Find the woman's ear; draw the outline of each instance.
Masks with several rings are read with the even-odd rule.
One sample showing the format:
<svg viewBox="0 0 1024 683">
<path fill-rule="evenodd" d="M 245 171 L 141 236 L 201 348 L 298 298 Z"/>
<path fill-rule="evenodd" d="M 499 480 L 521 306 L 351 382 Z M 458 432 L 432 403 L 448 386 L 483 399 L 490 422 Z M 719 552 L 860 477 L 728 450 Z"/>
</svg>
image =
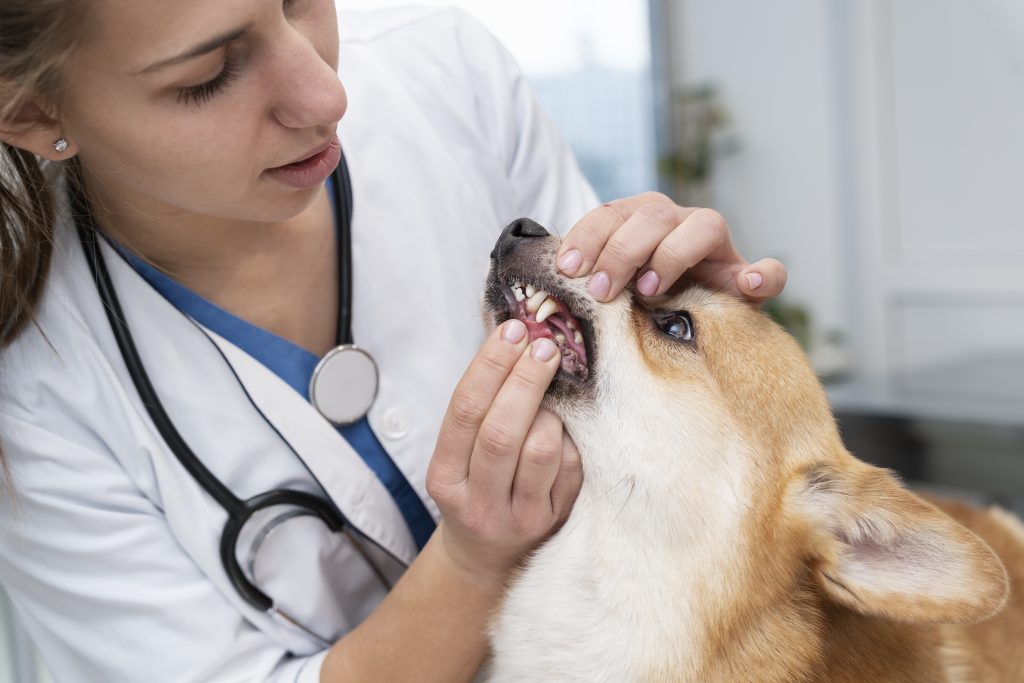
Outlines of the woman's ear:
<svg viewBox="0 0 1024 683">
<path fill-rule="evenodd" d="M 66 160 L 77 154 L 78 148 L 74 141 L 65 139 L 61 122 L 53 115 L 35 101 L 26 101 L 17 108 L 12 115 L 0 121 L 0 140 L 18 148 L 31 152 L 47 160 L 56 161 Z"/>
<path fill-rule="evenodd" d="M 998 557 L 980 538 L 923 499 L 903 488 L 890 473 L 849 458 L 849 462 L 812 466 L 800 474 L 789 487 L 787 504 L 794 517 L 809 530 L 818 581 L 826 597 L 860 613 L 908 622 L 975 622 L 987 618 L 1004 606 L 1009 588 L 1006 572 Z"/>
</svg>

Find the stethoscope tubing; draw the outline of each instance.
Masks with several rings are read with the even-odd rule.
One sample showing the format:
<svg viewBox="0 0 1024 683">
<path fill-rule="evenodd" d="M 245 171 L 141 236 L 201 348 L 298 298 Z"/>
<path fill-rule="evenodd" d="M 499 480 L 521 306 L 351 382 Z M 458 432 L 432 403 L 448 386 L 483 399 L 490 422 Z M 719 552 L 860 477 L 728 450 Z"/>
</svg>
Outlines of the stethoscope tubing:
<svg viewBox="0 0 1024 683">
<path fill-rule="evenodd" d="M 333 192 L 334 205 L 339 213 L 337 243 L 338 259 L 339 301 L 337 341 L 338 345 L 353 345 L 352 318 L 353 268 L 352 255 L 352 248 L 353 195 L 350 175 L 344 153 L 342 153 L 339 165 L 334 174 Z"/>
<path fill-rule="evenodd" d="M 244 500 L 234 495 L 198 458 L 178 431 L 159 399 L 139 354 L 98 243 L 98 232 L 87 202 L 80 188 L 74 187 L 71 202 L 79 238 L 117 345 L 142 402 L 163 440 L 192 478 L 224 509 L 228 516 L 221 538 L 220 553 L 222 564 L 232 583 L 245 601 L 260 611 L 283 614 L 288 622 L 299 623 L 275 607 L 272 599 L 249 581 L 238 561 L 235 549 L 244 524 L 255 514 L 270 507 L 284 505 L 299 508 L 306 514 L 319 517 L 332 532 L 343 531 L 387 588 L 391 586 L 382 573 L 347 528 L 355 529 L 333 503 L 305 492 L 292 490 L 277 490 L 265 492 Z M 352 191 L 343 156 L 334 183 L 335 204 L 340 212 L 339 257 L 339 340 L 351 342 L 351 249 L 344 247 L 351 244 Z"/>
</svg>

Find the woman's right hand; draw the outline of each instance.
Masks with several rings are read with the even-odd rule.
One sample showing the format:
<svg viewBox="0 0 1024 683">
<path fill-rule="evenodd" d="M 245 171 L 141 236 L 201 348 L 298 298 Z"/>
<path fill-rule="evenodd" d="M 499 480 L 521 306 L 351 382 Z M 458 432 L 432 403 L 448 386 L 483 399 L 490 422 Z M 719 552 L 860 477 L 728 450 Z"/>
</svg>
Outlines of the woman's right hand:
<svg viewBox="0 0 1024 683">
<path fill-rule="evenodd" d="M 439 506 L 443 519 L 438 531 L 447 554 L 463 570 L 490 578 L 502 578 L 520 557 L 556 530 L 566 519 L 583 482 L 579 452 L 556 415 L 539 406 L 561 362 L 557 346 L 547 338 L 529 344 L 524 323 L 512 319 L 497 327 L 466 370 L 451 399 L 427 474 L 427 490 Z"/>
</svg>

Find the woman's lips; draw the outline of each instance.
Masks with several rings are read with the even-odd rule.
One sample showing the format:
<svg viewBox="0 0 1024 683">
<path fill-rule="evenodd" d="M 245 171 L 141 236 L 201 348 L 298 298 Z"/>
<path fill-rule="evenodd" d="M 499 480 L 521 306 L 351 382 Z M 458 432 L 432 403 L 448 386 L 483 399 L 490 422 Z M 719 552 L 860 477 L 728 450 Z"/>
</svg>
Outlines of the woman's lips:
<svg viewBox="0 0 1024 683">
<path fill-rule="evenodd" d="M 270 177 L 292 187 L 303 189 L 313 187 L 325 181 L 340 163 L 341 153 L 340 142 L 335 134 L 325 148 L 309 157 L 294 163 L 268 169 L 264 172 Z"/>
</svg>

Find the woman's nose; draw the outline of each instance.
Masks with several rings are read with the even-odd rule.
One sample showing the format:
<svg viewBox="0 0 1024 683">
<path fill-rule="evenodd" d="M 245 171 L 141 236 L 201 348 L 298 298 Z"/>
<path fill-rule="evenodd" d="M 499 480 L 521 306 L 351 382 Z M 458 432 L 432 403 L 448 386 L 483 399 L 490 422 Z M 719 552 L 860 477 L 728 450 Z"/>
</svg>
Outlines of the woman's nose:
<svg viewBox="0 0 1024 683">
<path fill-rule="evenodd" d="M 281 52 L 276 60 L 275 77 L 270 81 L 273 85 L 273 115 L 281 125 L 289 128 L 332 127 L 342 118 L 347 108 L 347 94 L 333 66 L 324 59 L 311 43 L 299 36 L 294 36 L 287 46 L 281 46 Z"/>
</svg>

